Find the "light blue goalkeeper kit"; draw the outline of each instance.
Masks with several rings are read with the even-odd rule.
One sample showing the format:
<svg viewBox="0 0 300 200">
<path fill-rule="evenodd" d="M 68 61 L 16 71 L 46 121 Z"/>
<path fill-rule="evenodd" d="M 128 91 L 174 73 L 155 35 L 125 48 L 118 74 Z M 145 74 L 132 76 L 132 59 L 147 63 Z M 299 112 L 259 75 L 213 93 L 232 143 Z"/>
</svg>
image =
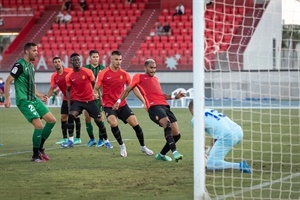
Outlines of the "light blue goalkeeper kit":
<svg viewBox="0 0 300 200">
<path fill-rule="evenodd" d="M 225 115 L 224 114 L 213 109 L 204 109 L 204 116 L 205 130 L 207 134 L 216 140 L 212 148 L 209 153 L 206 165 L 208 170 L 218 170 L 234 168 L 235 169 L 240 169 L 240 163 L 227 162 L 223 160 L 225 157 L 232 148 L 242 140 L 243 136 L 243 132 L 241 127 Z M 191 122 L 194 127 L 194 118 L 192 118 Z"/>
</svg>

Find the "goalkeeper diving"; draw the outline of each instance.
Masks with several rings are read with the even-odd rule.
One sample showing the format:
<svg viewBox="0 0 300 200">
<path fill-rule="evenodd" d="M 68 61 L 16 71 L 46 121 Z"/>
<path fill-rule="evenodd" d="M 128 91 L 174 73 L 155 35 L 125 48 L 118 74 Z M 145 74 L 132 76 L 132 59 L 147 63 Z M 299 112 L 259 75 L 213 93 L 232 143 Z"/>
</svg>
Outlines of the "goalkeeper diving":
<svg viewBox="0 0 300 200">
<path fill-rule="evenodd" d="M 246 161 L 242 161 L 238 163 L 232 162 L 228 162 L 224 160 L 225 157 L 232 148 L 242 140 L 243 136 L 243 132 L 241 127 L 222 113 L 216 110 L 212 109 L 204 109 L 204 115 L 205 131 L 211 138 L 210 147 L 206 150 L 206 154 L 207 158 L 206 166 L 208 170 L 212 170 L 235 169 L 239 170 L 242 172 L 247 173 L 251 173 L 251 169 Z M 190 112 L 193 116 L 193 101 L 191 101 L 188 107 Z M 194 116 L 191 120 L 192 127 L 194 125 Z"/>
</svg>

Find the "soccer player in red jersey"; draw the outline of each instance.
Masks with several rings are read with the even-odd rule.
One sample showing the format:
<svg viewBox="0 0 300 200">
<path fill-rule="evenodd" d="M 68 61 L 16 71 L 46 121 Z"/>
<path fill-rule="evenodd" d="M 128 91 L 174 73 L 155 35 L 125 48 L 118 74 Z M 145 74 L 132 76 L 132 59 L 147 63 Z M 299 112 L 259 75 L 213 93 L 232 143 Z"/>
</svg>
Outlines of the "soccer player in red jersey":
<svg viewBox="0 0 300 200">
<path fill-rule="evenodd" d="M 125 98 L 120 102 L 119 110 L 114 110 L 113 107 L 114 104 L 118 99 L 120 95 L 124 89 L 124 86 L 129 84 L 131 80 L 130 76 L 125 70 L 121 69 L 122 56 L 119 51 L 113 51 L 111 55 L 111 65 L 103 70 L 98 74 L 96 83 L 94 87 L 94 93 L 98 93 L 99 90 L 102 86 L 102 99 L 104 111 L 107 118 L 107 120 L 111 127 L 112 132 L 114 136 L 118 142 L 120 146 L 120 153 L 122 157 L 127 157 L 126 147 L 122 140 L 121 133 L 118 126 L 118 122 L 117 117 L 125 123 L 128 123 L 132 126 L 135 132 L 140 144 L 142 152 L 148 155 L 153 155 L 153 151 L 147 148 L 144 143 L 144 135 L 142 129 L 139 124 L 137 118 L 127 104 Z M 144 100 L 137 88 L 134 92 L 137 97 L 142 101 Z"/>
<path fill-rule="evenodd" d="M 128 95 L 130 91 L 138 87 L 141 93 L 144 98 L 144 104 L 149 114 L 150 119 L 154 122 L 160 126 L 164 128 L 164 134 L 166 141 L 166 143 L 159 154 L 156 154 L 155 157 L 157 160 L 168 161 L 172 161 L 172 158 L 166 155 L 169 150 L 172 150 L 173 157 L 176 162 L 183 158 L 183 155 L 178 152 L 176 146 L 176 142 L 180 139 L 181 135 L 180 135 L 176 117 L 172 112 L 168 103 L 166 100 L 177 99 L 181 98 L 185 96 L 185 94 L 180 92 L 174 97 L 171 97 L 171 95 L 164 94 L 161 88 L 158 78 L 154 76 L 156 71 L 156 62 L 152 59 L 147 59 L 144 64 L 145 74 L 135 74 L 132 79 L 132 80 L 128 87 L 123 91 L 119 98 L 114 105 L 114 109 L 118 109 L 121 104 L 120 104 Z"/>
<path fill-rule="evenodd" d="M 94 119 L 95 122 L 102 134 L 105 142 L 107 142 L 107 135 L 105 127 L 101 121 L 100 112 L 95 102 L 95 98 L 99 98 L 98 93 L 96 97 L 93 92 L 93 87 L 95 83 L 95 77 L 92 71 L 88 69 L 81 66 L 81 62 L 79 54 L 73 53 L 70 57 L 70 61 L 73 67 L 72 71 L 66 75 L 66 86 L 67 84 L 66 93 L 67 101 L 69 109 L 68 122 L 68 129 L 69 135 L 73 133 L 74 125 L 74 121 L 77 116 L 82 113 L 83 110 L 86 110 L 90 116 Z M 69 139 L 67 142 L 60 145 L 64 148 L 69 147 L 73 147 L 74 144 L 72 140 Z M 71 102 L 71 91 L 72 93 L 72 105 Z"/>
<path fill-rule="evenodd" d="M 53 61 L 53 66 L 55 67 L 56 71 L 52 74 L 50 83 L 50 87 L 47 95 L 49 99 L 52 95 L 56 86 L 60 89 L 63 94 L 63 101 L 61 107 L 61 126 L 63 138 L 59 141 L 55 144 L 60 144 L 64 143 L 68 141 L 67 132 L 67 126 L 68 112 L 69 110 L 66 97 L 66 82 L 65 78 L 68 73 L 72 71 L 74 71 L 70 68 L 64 68 L 62 65 L 61 58 L 59 57 L 54 57 L 52 61 Z M 76 136 L 75 141 L 73 138 L 73 134 L 68 136 L 70 137 L 72 141 L 74 140 L 74 144 L 80 144 L 81 142 L 80 136 L 81 124 L 80 119 L 78 116 L 76 119 L 75 117 L 76 131 Z"/>
</svg>

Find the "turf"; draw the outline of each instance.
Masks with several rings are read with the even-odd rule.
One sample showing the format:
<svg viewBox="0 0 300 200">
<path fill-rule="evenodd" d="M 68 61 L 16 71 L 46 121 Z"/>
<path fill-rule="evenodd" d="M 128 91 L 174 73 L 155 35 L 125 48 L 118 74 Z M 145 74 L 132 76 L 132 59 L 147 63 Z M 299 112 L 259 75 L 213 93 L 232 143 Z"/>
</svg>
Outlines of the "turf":
<svg viewBox="0 0 300 200">
<path fill-rule="evenodd" d="M 54 143 L 61 138 L 60 123 L 58 122 L 45 146 L 47 153 L 51 159 L 46 163 L 30 163 L 32 145 L 31 140 L 33 128 L 16 108 L 5 109 L 0 107 L 0 143 L 4 144 L 0 149 L 0 199 L 103 199 L 107 200 L 118 199 L 123 200 L 140 199 L 146 200 L 158 199 L 171 200 L 193 199 L 194 182 L 193 177 L 193 133 L 190 123 L 191 116 L 186 109 L 172 109 L 178 119 L 182 139 L 178 143 L 178 149 L 184 156 L 183 160 L 178 162 L 164 162 L 156 161 L 153 156 L 147 156 L 141 153 L 134 131 L 130 126 L 119 122 L 120 130 L 127 146 L 128 158 L 122 158 L 119 154 L 119 146 L 115 141 L 109 127 L 107 126 L 109 137 L 115 147 L 111 149 L 91 147 L 84 147 L 88 139 L 82 115 L 82 144 L 69 149 L 62 149 Z M 236 110 L 224 110 L 224 113 L 243 126 L 244 134 L 244 140 L 231 151 L 226 158 L 238 162 L 243 159 L 247 160 L 253 169 L 253 174 L 243 174 L 236 170 L 229 170 L 212 172 L 207 170 L 206 186 L 210 196 L 214 199 L 299 199 L 300 195 L 300 164 L 299 110 L 260 110 L 238 109 Z M 149 120 L 148 116 L 143 109 L 133 109 L 137 116 L 145 135 L 146 145 L 157 154 L 165 142 L 162 129 Z M 50 108 L 59 122 L 60 117 L 58 108 Z"/>
</svg>

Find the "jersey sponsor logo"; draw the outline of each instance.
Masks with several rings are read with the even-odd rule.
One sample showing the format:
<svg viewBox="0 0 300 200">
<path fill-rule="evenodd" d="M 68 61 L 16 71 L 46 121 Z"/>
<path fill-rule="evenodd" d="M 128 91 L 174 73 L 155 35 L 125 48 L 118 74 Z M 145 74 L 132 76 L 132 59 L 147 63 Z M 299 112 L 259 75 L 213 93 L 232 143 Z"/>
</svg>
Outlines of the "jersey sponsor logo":
<svg viewBox="0 0 300 200">
<path fill-rule="evenodd" d="M 107 77 L 107 79 L 111 79 L 113 77 Z"/>
<path fill-rule="evenodd" d="M 144 77 L 145 80 L 150 79 L 148 77 Z"/>
<path fill-rule="evenodd" d="M 16 74 L 18 70 L 18 67 L 13 67 L 13 70 L 12 68 L 11 73 Z"/>
<path fill-rule="evenodd" d="M 71 81 L 75 81 L 77 79 L 71 79 Z"/>
</svg>

